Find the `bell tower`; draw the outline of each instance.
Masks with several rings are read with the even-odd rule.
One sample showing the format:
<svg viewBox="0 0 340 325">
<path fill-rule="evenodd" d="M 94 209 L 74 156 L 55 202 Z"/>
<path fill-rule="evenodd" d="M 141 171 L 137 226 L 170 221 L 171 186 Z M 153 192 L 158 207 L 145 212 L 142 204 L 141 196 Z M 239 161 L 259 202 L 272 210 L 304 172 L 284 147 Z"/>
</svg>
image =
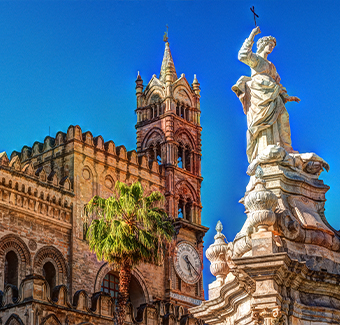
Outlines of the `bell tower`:
<svg viewBox="0 0 340 325">
<path fill-rule="evenodd" d="M 201 183 L 203 179 L 201 175 L 201 134 L 202 128 L 200 124 L 200 86 L 195 74 L 193 84 L 189 84 L 184 74 L 178 78 L 170 49 L 169 43 L 166 36 L 165 41 L 165 49 L 159 78 L 154 74 L 144 90 L 142 77 L 138 73 L 136 84 L 137 107 L 136 111 L 137 119 L 136 129 L 137 137 L 137 154 L 141 156 L 145 155 L 150 163 L 156 160 L 165 176 L 165 192 L 168 214 L 175 218 L 175 225 L 177 232 L 177 245 L 167 266 L 168 282 L 166 286 L 166 294 L 170 301 L 186 302 L 189 307 L 199 303 L 204 297 L 202 281 L 203 237 L 208 228 L 201 225 Z"/>
</svg>

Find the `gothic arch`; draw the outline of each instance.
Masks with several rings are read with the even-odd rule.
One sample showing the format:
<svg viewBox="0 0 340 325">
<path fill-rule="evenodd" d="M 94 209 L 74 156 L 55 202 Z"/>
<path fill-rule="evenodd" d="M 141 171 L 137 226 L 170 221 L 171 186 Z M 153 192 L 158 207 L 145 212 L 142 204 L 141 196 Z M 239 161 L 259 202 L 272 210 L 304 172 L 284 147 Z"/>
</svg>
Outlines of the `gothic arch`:
<svg viewBox="0 0 340 325">
<path fill-rule="evenodd" d="M 142 150 L 143 150 L 149 147 L 149 146 L 152 142 L 156 142 L 161 143 L 165 141 L 165 135 L 163 131 L 159 128 L 154 128 L 148 132 L 144 138 L 143 142 L 142 143 Z"/>
<path fill-rule="evenodd" d="M 164 92 L 164 88 L 157 78 L 153 78 L 149 83 L 146 88 L 147 91 L 147 89 L 149 90 L 147 95 L 146 98 L 146 103 L 150 104 L 150 100 L 152 96 L 156 94 L 160 96 L 158 97 L 164 98 L 165 94 Z"/>
<path fill-rule="evenodd" d="M 182 195 L 183 197 L 192 199 L 193 202 L 197 202 L 198 198 L 195 190 L 191 184 L 187 181 L 185 180 L 181 180 L 183 181 L 179 181 L 175 186 L 175 190 L 176 196 L 178 196 Z"/>
<path fill-rule="evenodd" d="M 176 142 L 181 143 L 185 145 L 189 145 L 192 151 L 196 149 L 195 141 L 193 137 L 186 129 L 182 128 L 179 128 L 175 133 L 174 138 Z"/>
<path fill-rule="evenodd" d="M 104 263 L 99 270 L 96 277 L 94 287 L 94 292 L 100 292 L 102 283 L 107 273 L 114 271 L 114 272 L 118 272 L 120 270 L 115 265 Z M 146 303 L 150 303 L 150 298 L 146 283 L 143 276 L 140 271 L 136 268 L 132 269 L 132 274 L 142 288 L 146 302 Z"/>
<path fill-rule="evenodd" d="M 154 88 L 155 87 L 147 96 L 146 100 L 148 104 L 152 104 L 152 100 L 155 95 L 159 97 L 161 102 L 163 97 L 164 99 L 164 92 L 161 88 L 160 86 L 156 86 L 155 84 Z"/>
<path fill-rule="evenodd" d="M 43 318 L 40 324 L 43 325 L 61 325 L 61 323 L 58 318 L 53 314 L 51 314 Z"/>
<path fill-rule="evenodd" d="M 9 234 L 4 236 L 0 239 L 0 269 L 5 271 L 5 262 L 6 254 L 12 251 L 17 255 L 18 261 L 18 287 L 21 282 L 30 271 L 31 265 L 31 258 L 29 250 L 27 246 L 23 240 L 18 236 L 13 234 Z M 5 272 L 1 272 L 0 279 L 0 285 L 3 286 L 5 279 Z"/>
<path fill-rule="evenodd" d="M 66 284 L 68 276 L 68 271 L 66 261 L 64 257 L 60 251 L 56 248 L 52 246 L 44 246 L 35 254 L 33 266 L 34 270 L 37 274 L 42 274 L 42 270 L 45 263 L 50 262 L 53 264 L 56 270 L 56 285 Z"/>
<path fill-rule="evenodd" d="M 5 324 L 6 325 L 24 325 L 24 324 L 21 319 L 17 314 L 12 314 L 7 320 Z"/>
<path fill-rule="evenodd" d="M 174 97 L 176 100 L 184 103 L 189 105 L 191 108 L 193 105 L 193 99 L 191 95 L 183 84 L 178 84 L 173 91 Z M 182 91 L 182 95 L 181 93 Z"/>
</svg>

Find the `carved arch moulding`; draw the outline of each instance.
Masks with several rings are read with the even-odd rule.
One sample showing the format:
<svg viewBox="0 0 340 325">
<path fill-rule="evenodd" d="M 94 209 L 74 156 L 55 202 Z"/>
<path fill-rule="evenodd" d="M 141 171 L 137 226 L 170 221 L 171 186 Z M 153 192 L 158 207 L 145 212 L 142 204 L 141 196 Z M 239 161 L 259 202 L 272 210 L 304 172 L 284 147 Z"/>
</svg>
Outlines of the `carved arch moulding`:
<svg viewBox="0 0 340 325">
<path fill-rule="evenodd" d="M 17 314 L 12 314 L 7 320 L 5 323 L 5 325 L 24 325 L 24 324 L 21 319 Z"/>
<path fill-rule="evenodd" d="M 59 285 L 63 284 L 67 284 L 68 278 L 68 270 L 66 261 L 64 257 L 60 251 L 56 248 L 52 246 L 45 246 L 38 250 L 35 255 L 33 264 L 34 272 L 38 274 L 42 275 L 43 271 L 43 267 L 45 263 L 50 262 L 53 264 L 56 270 L 56 284 Z"/>
<path fill-rule="evenodd" d="M 192 150 L 196 150 L 196 148 L 195 141 L 193 137 L 186 129 L 182 128 L 181 128 L 177 130 L 174 136 L 175 141 L 184 145 L 188 145 L 191 149 Z"/>
<path fill-rule="evenodd" d="M 117 272 L 120 270 L 115 265 L 104 263 L 100 268 L 97 274 L 94 285 L 94 292 L 100 292 L 101 290 L 101 286 L 106 275 L 110 272 Z M 136 268 L 132 269 L 132 276 L 137 280 L 143 291 L 145 298 L 146 303 L 151 303 L 149 302 L 153 299 L 149 295 L 145 280 L 143 276 L 140 271 Z"/>
<path fill-rule="evenodd" d="M 143 150 L 149 147 L 151 144 L 162 143 L 165 141 L 165 135 L 163 131 L 159 128 L 154 128 L 148 132 L 144 138 L 143 142 L 142 143 L 142 150 Z"/>
<path fill-rule="evenodd" d="M 184 180 L 180 181 L 175 185 L 176 192 L 176 196 L 185 198 L 186 199 L 190 199 L 194 202 L 197 202 L 198 204 L 198 197 L 194 188 L 188 181 Z"/>
<path fill-rule="evenodd" d="M 7 252 L 13 251 L 17 255 L 18 259 L 18 285 L 31 271 L 31 258 L 29 250 L 27 246 L 23 240 L 18 236 L 13 234 L 9 234 L 4 236 L 0 239 L 0 269 L 3 270 L 5 269 L 5 260 Z M 3 284 L 4 282 L 4 272 L 1 272 L 0 277 L 0 283 Z"/>
<path fill-rule="evenodd" d="M 61 323 L 57 317 L 56 315 L 52 314 L 51 314 L 47 316 L 42 319 L 41 324 L 42 325 L 61 325 Z"/>
<path fill-rule="evenodd" d="M 158 102 L 162 100 L 165 96 L 164 92 L 162 88 L 156 85 L 154 90 L 148 94 L 146 100 L 147 104 L 157 103 Z"/>
<path fill-rule="evenodd" d="M 193 102 L 192 95 L 191 97 L 187 90 L 183 85 L 178 85 L 174 90 L 174 98 L 178 101 L 186 104 L 190 106 L 190 107 L 193 106 Z"/>
</svg>

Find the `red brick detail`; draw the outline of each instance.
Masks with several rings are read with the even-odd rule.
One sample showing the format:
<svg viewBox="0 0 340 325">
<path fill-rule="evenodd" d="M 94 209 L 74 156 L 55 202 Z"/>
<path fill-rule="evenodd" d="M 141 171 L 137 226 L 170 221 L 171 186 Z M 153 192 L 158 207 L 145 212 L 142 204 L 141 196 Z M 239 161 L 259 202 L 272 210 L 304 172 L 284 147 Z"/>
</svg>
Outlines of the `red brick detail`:
<svg viewBox="0 0 340 325">
<path fill-rule="evenodd" d="M 8 251 L 13 250 L 17 253 L 21 261 L 22 264 L 23 262 L 26 266 L 30 266 L 31 262 L 31 260 L 29 250 L 25 243 L 20 237 L 13 234 L 9 234 L 4 236 L 0 239 L 0 256 L 5 257 Z"/>
<path fill-rule="evenodd" d="M 58 270 L 58 272 L 64 274 L 62 275 L 67 276 L 68 272 L 67 271 L 67 265 L 65 259 L 60 251 L 56 248 L 52 246 L 46 246 L 39 249 L 34 258 L 34 271 L 35 269 L 37 273 L 41 273 L 39 271 L 43 266 L 44 262 L 47 260 L 52 260 L 56 263 Z"/>
</svg>

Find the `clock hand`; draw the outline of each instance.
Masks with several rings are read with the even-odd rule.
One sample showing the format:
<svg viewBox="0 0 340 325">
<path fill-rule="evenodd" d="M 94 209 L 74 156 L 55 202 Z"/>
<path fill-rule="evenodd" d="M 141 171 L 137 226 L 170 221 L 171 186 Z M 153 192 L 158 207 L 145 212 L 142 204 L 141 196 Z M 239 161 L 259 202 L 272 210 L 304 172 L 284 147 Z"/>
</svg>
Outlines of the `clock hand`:
<svg viewBox="0 0 340 325">
<path fill-rule="evenodd" d="M 187 265 L 188 270 L 190 274 L 191 277 L 192 275 L 192 273 L 190 267 L 190 263 L 189 265 L 190 262 L 187 255 L 184 255 L 183 258 Z"/>
<path fill-rule="evenodd" d="M 200 275 L 191 263 L 189 259 L 188 262 L 190 266 L 191 266 L 197 275 Z"/>
</svg>

